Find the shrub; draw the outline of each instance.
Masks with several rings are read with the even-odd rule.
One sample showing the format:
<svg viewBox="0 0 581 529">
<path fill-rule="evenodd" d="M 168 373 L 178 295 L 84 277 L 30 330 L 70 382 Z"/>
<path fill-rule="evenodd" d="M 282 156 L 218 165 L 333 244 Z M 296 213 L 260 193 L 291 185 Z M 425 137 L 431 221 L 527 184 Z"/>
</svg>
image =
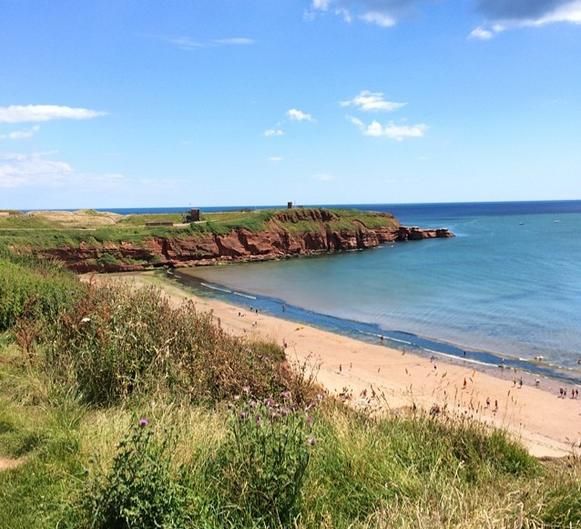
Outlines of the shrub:
<svg viewBox="0 0 581 529">
<path fill-rule="evenodd" d="M 575 478 L 567 480 L 550 492 L 547 503 L 543 510 L 542 517 L 543 521 L 552 527 L 581 528 L 581 475 Z"/>
<path fill-rule="evenodd" d="M 392 414 L 376 417 L 328 402 L 323 405 L 314 430 L 318 442 L 316 451 L 310 461 L 309 478 L 306 482 L 302 521 L 306 526 L 351 527 L 356 520 L 364 527 L 375 527 L 368 521 L 374 517 L 385 518 L 384 514 L 414 518 L 418 509 L 455 519 L 458 524 L 472 496 L 489 487 L 538 473 L 538 464 L 526 451 L 508 440 L 501 433 L 489 432 L 475 422 L 429 417 L 418 413 L 410 416 Z M 443 523 L 425 527 L 457 526 Z M 400 514 L 403 504 L 411 510 Z M 393 527 L 385 521 L 380 527 Z"/>
<path fill-rule="evenodd" d="M 161 441 L 154 437 L 146 419 L 141 419 L 126 438 L 120 443 L 110 471 L 106 476 L 94 482 L 83 506 L 92 528 L 99 529 L 181 529 L 188 524 L 188 493 L 186 488 L 182 486 L 178 468 L 173 470 L 171 461 L 172 445 L 172 435 L 166 432 Z"/>
<path fill-rule="evenodd" d="M 81 295 L 84 289 L 82 284 L 70 274 L 51 262 L 40 262 L 30 258 L 0 258 L 0 331 L 5 330 L 13 326 L 19 318 L 34 319 L 55 319 L 60 312 L 73 304 Z"/>
<path fill-rule="evenodd" d="M 105 252 L 100 255 L 97 259 L 97 264 L 103 268 L 118 266 L 123 263 L 118 259 L 113 254 Z"/>
<path fill-rule="evenodd" d="M 219 326 L 211 314 L 197 312 L 192 302 L 175 308 L 155 289 L 132 290 L 122 286 L 111 287 L 93 289 L 72 309 L 60 315 L 53 324 L 40 330 L 41 358 L 48 373 L 66 386 L 73 386 L 90 404 L 109 404 L 118 402 L 134 394 L 162 391 L 197 402 L 215 402 L 241 393 L 245 387 L 255 396 L 265 396 L 285 389 L 293 375 L 284 368 L 284 351 L 272 343 L 249 340 L 228 335 Z"/>
<path fill-rule="evenodd" d="M 251 400 L 238 409 L 231 419 L 229 436 L 208 467 L 208 476 L 212 483 L 214 493 L 234 526 L 250 526 L 256 524 L 267 527 L 287 527 L 293 524 L 299 513 L 301 493 L 314 439 L 310 434 L 310 421 L 304 412 L 292 404 L 289 393 L 284 392 L 285 400 L 282 404 L 276 404 L 270 399 L 260 402 Z"/>
</svg>

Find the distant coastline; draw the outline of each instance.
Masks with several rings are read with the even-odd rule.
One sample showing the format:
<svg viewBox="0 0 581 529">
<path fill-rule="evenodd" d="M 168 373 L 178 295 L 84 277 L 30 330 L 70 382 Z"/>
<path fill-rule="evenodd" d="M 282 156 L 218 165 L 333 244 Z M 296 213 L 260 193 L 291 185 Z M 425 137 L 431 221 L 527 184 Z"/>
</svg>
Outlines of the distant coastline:
<svg viewBox="0 0 581 529">
<path fill-rule="evenodd" d="M 397 217 L 407 223 L 410 215 L 414 218 L 427 209 L 433 210 L 433 208 L 457 212 L 467 211 L 480 214 L 496 214 L 499 207 L 506 206 L 510 209 L 510 213 L 516 215 L 531 212 L 562 213 L 581 213 L 581 199 L 573 200 L 557 200 L 467 202 L 409 203 L 391 203 L 337 204 L 309 204 L 305 207 L 341 208 L 358 209 L 365 211 L 375 211 L 378 207 L 382 209 L 386 208 L 393 212 Z M 103 207 L 92 208 L 100 212 L 110 212 L 124 215 L 141 214 L 164 214 L 181 213 L 196 205 L 192 204 L 186 206 L 109 208 Z M 282 208 L 282 205 L 237 205 L 235 206 L 199 206 L 202 212 L 221 212 L 238 211 L 242 209 L 254 210 Z M 80 208 L 57 208 L 58 211 L 74 211 Z M 46 208 L 26 209 L 22 212 L 38 211 Z"/>
</svg>

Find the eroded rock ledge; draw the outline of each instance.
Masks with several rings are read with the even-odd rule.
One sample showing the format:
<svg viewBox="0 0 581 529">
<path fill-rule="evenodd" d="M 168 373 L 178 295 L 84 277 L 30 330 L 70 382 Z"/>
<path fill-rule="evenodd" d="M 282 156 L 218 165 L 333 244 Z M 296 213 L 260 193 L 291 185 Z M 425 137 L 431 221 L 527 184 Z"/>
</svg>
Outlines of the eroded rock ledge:
<svg viewBox="0 0 581 529">
<path fill-rule="evenodd" d="M 373 248 L 388 243 L 454 237 L 453 233 L 446 229 L 428 229 L 400 226 L 398 222 L 390 228 L 369 228 L 361 223 L 346 229 L 330 229 L 328 221 L 333 219 L 322 209 L 320 215 L 311 213 L 308 220 L 317 222 L 318 229 L 309 231 L 289 230 L 273 221 L 267 230 L 256 232 L 246 229 L 235 229 L 225 234 L 208 233 L 187 237 L 152 237 L 141 242 L 105 242 L 99 245 L 82 243 L 77 247 L 64 247 L 44 249 L 35 251 L 44 257 L 55 258 L 61 261 L 70 269 L 80 273 L 93 271 L 104 272 L 137 271 L 160 267 L 185 267 L 210 265 L 226 262 L 244 262 L 274 260 L 295 257 Z M 289 217 L 297 213 L 290 212 L 284 222 L 299 222 L 304 219 Z"/>
</svg>

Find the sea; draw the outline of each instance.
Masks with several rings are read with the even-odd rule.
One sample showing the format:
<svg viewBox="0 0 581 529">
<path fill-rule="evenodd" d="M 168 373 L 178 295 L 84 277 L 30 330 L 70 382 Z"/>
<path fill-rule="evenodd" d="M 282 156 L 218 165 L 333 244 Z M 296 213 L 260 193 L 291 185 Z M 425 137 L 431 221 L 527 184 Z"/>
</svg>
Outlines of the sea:
<svg viewBox="0 0 581 529">
<path fill-rule="evenodd" d="M 198 268 L 192 272 L 196 279 L 184 280 L 198 292 L 358 338 L 431 355 L 437 354 L 488 365 L 512 367 L 577 383 L 581 382 L 581 201 L 484 203 L 339 205 L 345 207 L 393 213 L 405 225 L 427 227 L 447 227 L 455 233 L 455 238 L 388 244 L 375 249 L 289 260 Z M 116 210 L 122 213 L 172 211 L 168 208 L 153 210 Z M 240 208 L 207 208 L 217 210 Z"/>
</svg>

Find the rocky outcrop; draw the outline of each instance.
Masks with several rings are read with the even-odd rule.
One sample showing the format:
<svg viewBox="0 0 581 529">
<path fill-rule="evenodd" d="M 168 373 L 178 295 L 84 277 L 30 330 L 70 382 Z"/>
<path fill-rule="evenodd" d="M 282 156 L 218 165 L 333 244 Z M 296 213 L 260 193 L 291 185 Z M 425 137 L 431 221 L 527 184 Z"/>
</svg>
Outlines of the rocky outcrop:
<svg viewBox="0 0 581 529">
<path fill-rule="evenodd" d="M 143 270 L 162 266 L 175 267 L 210 265 L 222 262 L 261 261 L 336 252 L 362 250 L 393 242 L 452 237 L 452 233 L 445 229 L 426 229 L 404 227 L 397 224 L 392 228 L 368 228 L 361 223 L 355 224 L 349 229 L 332 229 L 327 223 L 332 220 L 333 213 L 321 210 L 321 215 L 329 213 L 328 218 L 309 212 L 309 221 L 315 221 L 319 229 L 302 232 L 286 229 L 276 222 L 292 223 L 307 220 L 301 217 L 301 211 L 278 214 L 286 216 L 270 224 L 268 230 L 256 232 L 246 229 L 237 229 L 225 234 L 206 233 L 183 237 L 152 237 L 140 243 L 130 242 L 92 244 L 82 243 L 77 247 L 64 247 L 36 250 L 40 256 L 59 259 L 70 269 L 79 272 L 99 271 L 103 272 Z"/>
<path fill-rule="evenodd" d="M 454 237 L 454 234 L 449 230 L 445 228 L 433 229 L 424 229 L 417 227 L 408 227 L 400 226 L 398 230 L 397 241 L 414 241 L 426 239 L 441 238 L 449 238 Z"/>
</svg>

